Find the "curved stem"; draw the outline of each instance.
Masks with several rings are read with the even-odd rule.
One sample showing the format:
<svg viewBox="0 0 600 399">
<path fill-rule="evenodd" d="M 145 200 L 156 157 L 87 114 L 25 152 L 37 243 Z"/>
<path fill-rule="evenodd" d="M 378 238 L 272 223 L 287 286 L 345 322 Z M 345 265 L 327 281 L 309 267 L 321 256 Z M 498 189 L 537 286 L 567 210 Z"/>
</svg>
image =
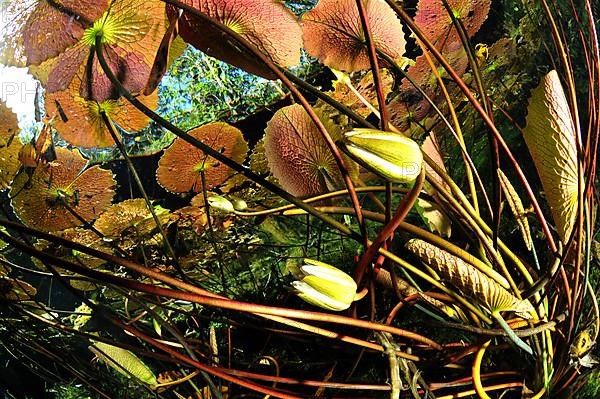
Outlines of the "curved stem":
<svg viewBox="0 0 600 399">
<path fill-rule="evenodd" d="M 473 384 L 476 392 L 480 399 L 491 399 L 484 388 L 481 381 L 481 366 L 482 360 L 486 350 L 490 344 L 491 341 L 488 340 L 480 347 L 476 354 L 472 368 L 472 374 Z"/>
<path fill-rule="evenodd" d="M 398 328 L 337 315 L 262 305 L 232 300 L 224 298 L 196 287 L 194 291 L 201 293 L 179 291 L 136 281 L 81 266 L 42 252 L 15 239 L 0 231 L 0 238 L 22 251 L 37 258 L 79 274 L 91 277 L 103 282 L 117 285 L 154 295 L 183 300 L 207 306 L 212 306 L 220 308 L 261 315 L 278 316 L 346 325 L 378 331 L 384 331 L 420 342 L 437 350 L 442 350 L 442 346 L 430 339 L 409 331 Z M 32 234 L 62 242 L 67 246 L 89 254 L 102 254 L 102 253 L 66 240 L 61 240 L 57 237 L 15 224 L 7 223 L 14 227 L 25 230 Z M 146 275 L 153 274 L 161 280 L 167 280 L 162 273 L 155 272 L 153 273 L 143 273 Z M 138 270 L 143 270 L 144 266 L 136 265 Z M 178 281 L 179 286 L 190 286 Z M 0 224 L 6 224 L 1 219 Z M 134 262 L 126 262 L 130 265 Z"/>
<path fill-rule="evenodd" d="M 391 237 L 394 232 L 402 222 L 418 198 L 424 183 L 426 172 L 424 167 L 407 196 L 404 197 L 398 206 L 393 217 L 379 233 L 373 242 L 369 246 L 367 250 L 363 255 L 355 272 L 356 283 L 360 285 L 363 276 L 369 264 L 372 260 L 379 249 L 384 244 L 387 239 Z"/>
<path fill-rule="evenodd" d="M 170 243 L 162 225 L 146 192 L 133 163 L 130 158 L 125 147 L 120 140 L 117 135 L 110 119 L 104 110 L 99 111 L 105 126 L 126 161 L 128 168 L 134 179 L 150 213 L 157 227 L 175 267 L 182 279 L 187 280 L 187 277 L 184 272 Z"/>
</svg>

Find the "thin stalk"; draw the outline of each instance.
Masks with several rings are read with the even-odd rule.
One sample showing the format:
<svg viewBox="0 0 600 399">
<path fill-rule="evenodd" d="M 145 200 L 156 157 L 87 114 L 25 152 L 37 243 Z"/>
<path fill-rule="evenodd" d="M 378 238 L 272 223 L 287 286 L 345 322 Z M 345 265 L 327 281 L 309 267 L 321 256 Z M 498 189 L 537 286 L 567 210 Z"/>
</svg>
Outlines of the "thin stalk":
<svg viewBox="0 0 600 399">
<path fill-rule="evenodd" d="M 530 355 L 533 355 L 533 351 L 530 346 L 525 343 L 511 328 L 502 317 L 498 311 L 492 312 L 492 316 L 498 323 L 500 327 L 504 330 L 508 337 L 515 345 L 523 350 Z"/>
<path fill-rule="evenodd" d="M 119 149 L 126 161 L 129 170 L 132 175 L 149 210 L 165 244 L 167 251 L 173 262 L 173 265 L 183 280 L 186 280 L 187 278 L 180 264 L 160 221 L 145 190 L 133 163 L 128 155 L 125 147 L 121 142 L 117 135 L 110 119 L 106 113 L 102 110 L 100 114 L 104 123 L 113 140 Z"/>
<path fill-rule="evenodd" d="M 461 151 L 464 164 L 465 164 L 465 169 L 467 181 L 472 200 L 472 205 L 476 212 L 479 213 L 479 206 L 477 194 L 473 177 L 473 171 L 469 166 L 467 158 L 471 158 L 466 150 L 466 146 L 459 121 L 456 112 L 455 108 L 446 87 L 438 71 L 425 46 L 421 45 L 423 55 L 428 63 L 432 72 L 436 78 L 447 103 L 451 118 L 454 124 L 454 131 L 460 147 L 465 149 L 464 153 Z"/>
<path fill-rule="evenodd" d="M 442 347 L 434 341 L 413 332 L 398 328 L 337 315 L 261 305 L 231 300 L 195 287 L 194 291 L 203 293 L 184 292 L 132 280 L 85 267 L 79 265 L 42 252 L 15 239 L 0 231 L 0 238 L 17 248 L 37 258 L 79 274 L 85 275 L 108 284 L 112 284 L 150 294 L 197 303 L 201 305 L 210 306 L 260 315 L 270 315 L 341 324 L 378 331 L 384 331 L 420 342 L 440 351 Z M 86 253 L 102 253 L 83 246 L 64 240 L 68 246 Z M 29 228 L 23 229 L 34 235 L 58 238 Z M 163 273 L 154 272 L 153 274 L 163 280 Z M 139 264 L 136 269 L 144 269 Z M 179 281 L 178 285 L 186 285 Z M 18 228 L 24 227 L 17 224 Z"/>
<path fill-rule="evenodd" d="M 455 141 L 458 143 L 461 154 L 468 164 L 468 165 L 475 177 L 480 188 L 485 201 L 488 208 L 491 213 L 491 205 L 486 193 L 485 187 L 477 170 L 471 158 L 468 153 L 466 146 L 461 144 L 461 141 L 458 137 L 451 123 L 446 117 L 435 103 L 410 75 L 406 74 L 391 58 L 381 51 L 378 55 L 387 61 L 396 73 L 408 80 L 428 103 L 439 117 L 448 130 L 452 135 Z M 427 164 L 433 168 L 432 162 L 429 157 L 424 157 Z M 461 191 L 461 201 L 468 201 Z M 446 172 L 441 175 L 444 179 Z"/>
<path fill-rule="evenodd" d="M 356 0 L 356 3 L 358 10 L 368 54 L 376 93 L 377 97 L 380 117 L 380 128 L 384 131 L 388 131 L 389 116 L 386 105 L 385 96 L 383 90 L 382 82 L 380 73 L 376 47 L 371 35 L 370 22 L 364 4 L 362 0 Z"/>
<path fill-rule="evenodd" d="M 402 222 L 417 200 L 425 180 L 425 169 L 423 168 L 419 176 L 415 182 L 411 190 L 402 200 L 398 206 L 392 219 L 384 226 L 375 239 L 369 246 L 361 258 L 355 272 L 355 279 L 358 285 L 362 280 L 362 278 L 369 264 L 373 259 L 377 252 L 394 232 Z"/>
<path fill-rule="evenodd" d="M 488 340 L 482 345 L 477 352 L 473 363 L 472 370 L 472 375 L 473 383 L 475 391 L 480 399 L 491 399 L 491 397 L 487 394 L 486 390 L 483 386 L 481 380 L 481 364 L 486 350 L 489 346 L 492 341 Z"/>
</svg>

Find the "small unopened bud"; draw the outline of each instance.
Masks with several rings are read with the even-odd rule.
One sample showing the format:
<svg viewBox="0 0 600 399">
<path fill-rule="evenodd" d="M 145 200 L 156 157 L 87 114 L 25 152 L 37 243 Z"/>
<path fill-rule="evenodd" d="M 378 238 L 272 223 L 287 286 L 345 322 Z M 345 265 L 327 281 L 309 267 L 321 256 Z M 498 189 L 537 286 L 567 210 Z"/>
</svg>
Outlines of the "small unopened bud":
<svg viewBox="0 0 600 399">
<path fill-rule="evenodd" d="M 231 197 L 230 199 L 233 206 L 236 211 L 242 212 L 246 210 L 247 210 L 248 206 L 246 202 L 242 199 L 237 197 Z"/>
<path fill-rule="evenodd" d="M 374 129 L 357 128 L 345 134 L 346 141 L 345 146 L 348 153 L 354 160 L 373 172 L 390 181 L 404 183 L 413 181 L 419 176 L 423 161 L 422 153 L 418 144 L 414 141 L 400 134 L 382 131 Z"/>
<path fill-rule="evenodd" d="M 292 283 L 297 295 L 305 301 L 311 304 L 328 310 L 341 311 L 349 308 L 351 304 L 355 299 L 356 295 L 357 286 L 354 280 L 346 273 L 330 265 L 314 260 L 308 259 L 304 259 L 305 264 L 300 267 L 300 280 Z"/>
</svg>

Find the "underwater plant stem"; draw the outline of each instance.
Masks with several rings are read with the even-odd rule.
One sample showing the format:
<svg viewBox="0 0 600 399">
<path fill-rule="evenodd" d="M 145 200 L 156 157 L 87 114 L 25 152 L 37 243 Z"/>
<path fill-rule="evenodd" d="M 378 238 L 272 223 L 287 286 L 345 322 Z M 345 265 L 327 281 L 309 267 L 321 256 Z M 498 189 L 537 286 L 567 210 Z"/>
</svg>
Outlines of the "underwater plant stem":
<svg viewBox="0 0 600 399">
<path fill-rule="evenodd" d="M 506 332 L 507 336 L 515 345 L 523 350 L 530 355 L 533 355 L 533 351 L 530 346 L 525 343 L 512 329 L 506 322 L 503 318 L 498 311 L 493 311 L 492 316 L 498 323 L 501 328 Z"/>
<path fill-rule="evenodd" d="M 383 248 L 379 248 L 379 253 L 387 258 L 391 261 L 396 263 L 401 267 L 407 270 L 425 280 L 445 293 L 451 296 L 468 309 L 481 320 L 491 325 L 491 319 L 484 314 L 479 308 L 474 305 L 467 299 L 451 290 L 440 282 L 406 261 L 389 251 Z"/>
<path fill-rule="evenodd" d="M 170 4 L 191 14 L 209 24 L 213 25 L 222 32 L 236 40 L 240 45 L 268 67 L 281 81 L 290 91 L 296 100 L 305 110 L 312 120 L 328 147 L 344 180 L 347 189 L 353 206 L 356 210 L 356 218 L 359 226 L 362 244 L 366 249 L 368 237 L 367 231 L 362 214 L 362 209 L 357 195 L 354 189 L 354 185 L 348 169 L 340 151 L 333 140 L 322 122 L 306 99 L 298 89 L 287 77 L 278 66 L 273 63 L 270 59 L 246 39 L 224 24 L 217 20 L 184 3 L 174 0 L 161 0 L 164 2 Z M 96 51 L 99 55 L 102 51 L 101 37 L 96 37 Z M 106 69 L 110 69 L 106 61 L 102 67 L 108 75 Z M 121 89 L 123 85 L 118 85 L 119 89 Z"/>
<path fill-rule="evenodd" d="M 315 208 L 305 203 L 296 197 L 272 183 L 263 178 L 248 168 L 238 163 L 185 132 L 168 121 L 161 117 L 151 110 L 123 87 L 112 71 L 107 63 L 103 53 L 103 46 L 99 37 L 96 40 L 96 53 L 100 64 L 109 79 L 126 99 L 139 110 L 158 124 L 205 153 L 215 159 L 265 188 L 285 200 L 304 210 L 341 232 L 356 240 L 363 241 L 363 236 L 336 220 L 315 210 Z M 349 189 L 349 194 L 353 191 Z"/>
<path fill-rule="evenodd" d="M 439 322 L 434 322 L 446 327 L 470 332 L 481 335 L 490 336 L 508 336 L 507 332 L 503 329 L 492 329 L 475 327 L 467 324 L 456 323 L 454 322 L 441 321 Z M 566 315 L 562 313 L 553 320 L 539 325 L 538 326 L 525 329 L 513 330 L 514 333 L 519 337 L 527 337 L 550 331 L 566 319 Z"/>
<path fill-rule="evenodd" d="M 224 380 L 260 393 L 283 399 L 302 399 L 301 397 L 285 393 L 239 378 L 233 376 L 215 367 L 200 363 L 182 354 L 166 345 L 134 328 L 123 323 L 117 319 L 111 316 L 110 321 L 121 328 L 143 341 L 179 360 L 202 371 Z"/>
<path fill-rule="evenodd" d="M 100 114 L 105 125 L 113 140 L 126 161 L 128 168 L 134 179 L 139 189 L 158 229 L 164 242 L 166 248 L 173 262 L 173 266 L 183 280 L 188 280 L 180 264 L 161 223 L 145 190 L 133 163 L 130 158 L 125 147 L 120 140 L 117 135 L 110 119 L 103 109 Z"/>
<path fill-rule="evenodd" d="M 211 306 L 260 315 L 272 315 L 298 319 L 319 321 L 352 326 L 377 331 L 384 331 L 423 343 L 437 350 L 443 350 L 442 346 L 431 339 L 413 332 L 394 327 L 339 315 L 269 306 L 231 300 L 189 284 L 183 282 L 160 272 L 155 272 L 135 263 L 87 247 L 16 223 L 0 219 L 0 224 L 39 237 L 52 240 L 68 247 L 137 271 L 141 274 L 156 280 L 171 284 L 185 291 L 179 291 L 155 285 L 132 280 L 79 265 L 40 251 L 13 238 L 0 231 L 0 238 L 22 251 L 37 258 L 79 274 L 93 278 L 106 283 L 113 284 L 155 295 L 192 302 L 207 306 Z"/>
<path fill-rule="evenodd" d="M 268 215 L 274 214 L 282 212 L 286 215 L 286 211 L 294 212 L 292 211 L 298 208 L 293 204 L 289 204 L 283 206 L 256 211 L 235 211 L 235 214 L 239 216 L 248 217 Z M 304 203 L 311 203 L 346 195 L 349 191 L 343 190 L 334 191 L 319 195 L 304 199 Z M 384 186 L 366 186 L 362 187 L 356 187 L 356 193 L 366 193 L 371 194 L 377 192 L 384 192 L 388 189 Z M 392 193 L 407 193 L 409 189 L 401 187 L 392 187 Z M 385 207 L 381 206 L 382 211 L 385 211 Z M 363 210 L 363 213 L 368 212 Z"/>
<path fill-rule="evenodd" d="M 489 238 L 483 231 L 475 220 L 464 207 L 460 206 L 454 197 L 434 179 L 429 179 L 430 183 L 445 200 L 448 201 L 464 220 L 468 223 L 470 227 L 479 239 L 479 241 L 487 249 L 487 253 L 491 256 L 500 268 L 506 281 L 502 281 L 498 281 L 498 277 L 494 274 L 486 273 L 496 281 L 505 287 L 507 281 L 516 296 L 520 298 L 520 291 L 518 288 L 499 253 L 496 250 L 491 243 Z"/>
<path fill-rule="evenodd" d="M 390 221 L 385 225 L 363 255 L 355 271 L 355 279 L 359 286 L 368 266 L 372 261 L 378 251 L 389 237 L 391 237 L 394 232 L 403 221 L 406 216 L 411 209 L 418 198 L 425 179 L 426 171 L 423 167 L 418 177 L 409 193 L 404 197 L 398 206 L 394 215 Z"/>
<path fill-rule="evenodd" d="M 282 71 L 288 79 L 295 85 L 308 92 L 340 112 L 344 115 L 347 116 L 361 127 L 375 129 L 376 127 L 345 105 L 334 99 L 330 96 L 286 70 Z"/>
<path fill-rule="evenodd" d="M 481 178 L 472 160 L 467 151 L 466 146 L 462 145 L 452 125 L 436 104 L 410 75 L 403 71 L 389 56 L 382 52 L 378 52 L 379 56 L 383 58 L 392 68 L 399 75 L 407 79 L 420 94 L 428 103 L 451 133 L 458 144 L 462 155 L 475 177 L 488 208 L 491 213 L 491 205 Z M 430 167 L 432 167 L 440 176 L 446 180 L 446 174 L 431 158 L 424 154 L 424 159 Z M 466 201 L 466 198 L 463 193 L 464 200 Z"/>
<path fill-rule="evenodd" d="M 485 123 L 491 130 L 503 150 L 510 160 L 513 167 L 521 180 L 534 208 L 536 214 L 538 218 L 550 249 L 552 253 L 557 253 L 557 246 L 541 208 L 533 191 L 519 163 L 516 159 L 492 120 L 487 114 L 482 106 L 479 102 L 473 95 L 469 88 L 439 51 L 435 47 L 423 33 L 408 14 L 393 0 L 384 0 L 396 13 L 400 18 L 410 29 L 426 46 L 440 63 L 463 92 L 475 109 L 480 115 Z"/>
<path fill-rule="evenodd" d="M 461 20 L 454 13 L 447 0 L 443 0 L 443 4 L 452 20 L 454 26 L 458 33 L 469 62 L 479 94 L 481 102 L 486 113 L 493 119 L 493 114 L 490 109 L 490 106 L 479 68 L 474 56 L 465 28 Z M 498 147 L 498 141 L 488 129 L 487 133 L 493 167 L 492 177 L 493 202 L 493 209 L 490 209 L 493 228 L 493 239 L 494 247 L 497 246 L 498 233 L 500 220 L 500 206 L 502 193 L 500 189 L 499 175 L 495 172 L 500 169 L 500 161 Z M 477 207 L 475 209 L 479 215 Z"/>
<path fill-rule="evenodd" d="M 479 203 L 473 177 L 473 169 L 469 165 L 467 158 L 471 158 L 470 157 L 466 149 L 465 141 L 452 99 L 451 99 L 446 86 L 432 59 L 426 47 L 421 44 L 420 46 L 423 51 L 423 55 L 429 65 L 432 72 L 436 78 L 444 96 L 450 113 L 450 116 L 454 124 L 455 136 L 458 140 L 459 147 L 464 148 L 466 151 L 460 151 L 465 165 L 465 169 L 467 181 L 471 195 L 472 206 L 478 214 L 479 212 Z"/>
<path fill-rule="evenodd" d="M 383 90 L 382 82 L 376 48 L 371 34 L 370 23 L 364 4 L 362 0 L 356 0 L 356 2 L 364 36 L 365 43 L 367 48 L 375 89 L 377 96 L 380 117 L 380 128 L 384 131 L 388 131 L 389 116 L 386 105 L 385 96 Z"/>
<path fill-rule="evenodd" d="M 341 335 L 337 332 L 335 332 L 294 320 L 292 320 L 278 316 L 266 315 L 261 315 L 264 319 L 272 320 L 282 324 L 297 328 L 301 330 L 309 332 L 318 335 L 348 343 L 360 346 L 364 348 L 374 350 L 380 352 L 384 352 L 387 350 L 384 346 L 346 335 Z M 417 356 L 397 350 L 395 350 L 394 354 L 399 357 L 415 361 L 420 361 L 421 359 Z"/>
<path fill-rule="evenodd" d="M 202 187 L 202 192 L 204 205 L 207 218 L 207 222 L 208 228 L 209 233 L 210 243 L 217 256 L 216 260 L 220 275 L 223 292 L 226 293 L 228 289 L 226 279 L 225 272 L 223 264 L 221 257 L 221 252 L 217 245 L 215 238 L 215 232 L 214 227 L 211 220 L 211 214 L 210 205 L 208 201 L 208 193 L 207 189 L 205 172 L 203 168 L 200 172 Z"/>
<path fill-rule="evenodd" d="M 385 353 L 387 356 L 389 365 L 390 381 L 391 388 L 390 399 L 399 399 L 402 386 L 402 382 L 400 378 L 400 368 L 398 362 L 396 345 L 391 335 L 384 333 L 376 333 L 376 336 L 385 349 Z"/>
<path fill-rule="evenodd" d="M 492 341 L 488 340 L 480 347 L 476 354 L 472 367 L 472 374 L 473 384 L 476 392 L 480 399 L 491 399 L 484 388 L 481 381 L 481 366 L 482 360 L 486 350 L 489 346 Z"/>
<path fill-rule="evenodd" d="M 495 280 L 505 288 L 509 288 L 508 282 L 500 279 L 494 272 L 490 272 L 489 267 L 482 261 L 456 245 L 446 240 L 439 236 L 412 224 L 405 222 L 401 222 L 397 227 L 406 232 L 443 249 L 453 255 L 459 258 L 473 266 L 483 273 L 489 276 L 496 276 Z M 333 214 L 351 214 L 354 209 L 347 207 L 337 207 L 317 207 L 323 212 Z M 381 223 L 385 223 L 385 218 L 382 214 L 369 211 L 364 211 L 365 217 L 370 220 L 376 221 Z M 291 211 L 283 213 L 287 215 L 301 214 L 305 211 L 293 212 Z"/>
</svg>

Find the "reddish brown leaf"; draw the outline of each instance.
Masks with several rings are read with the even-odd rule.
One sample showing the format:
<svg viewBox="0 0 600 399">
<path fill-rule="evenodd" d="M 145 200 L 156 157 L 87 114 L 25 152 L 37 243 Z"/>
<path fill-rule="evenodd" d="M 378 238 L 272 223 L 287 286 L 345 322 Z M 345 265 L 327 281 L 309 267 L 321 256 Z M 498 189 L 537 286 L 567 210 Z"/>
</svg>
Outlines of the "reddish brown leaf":
<svg viewBox="0 0 600 399">
<path fill-rule="evenodd" d="M 301 30 L 294 15 L 278 0 L 183 0 L 184 3 L 217 20 L 227 26 L 250 42 L 260 51 L 271 59 L 275 63 L 283 67 L 295 65 L 300 61 L 300 50 L 302 46 Z M 228 37 L 214 26 L 199 19 L 188 13 L 184 12 L 180 20 L 180 35 L 185 41 L 209 55 L 254 74 L 270 79 L 275 79 L 275 75 L 261 62 L 253 55 L 241 49 L 233 37 Z M 168 6 L 168 12 L 172 15 L 176 12 L 174 7 Z"/>
<path fill-rule="evenodd" d="M 264 147 L 270 170 L 284 188 L 295 196 L 307 196 L 330 191 L 343 186 L 343 180 L 333 156 L 321 134 L 310 117 L 301 105 L 296 104 L 279 109 L 269 122 L 265 130 Z M 341 132 L 337 126 L 322 118 L 334 140 L 341 139 Z"/>
<path fill-rule="evenodd" d="M 429 40 L 433 42 L 440 51 L 445 52 L 447 47 L 461 43 L 459 35 L 452 22 L 452 20 L 445 7 L 442 0 L 420 0 L 417 7 L 417 11 L 414 20 Z M 480 28 L 487 18 L 490 8 L 491 0 L 446 0 L 453 12 L 461 21 L 466 31 L 468 37 L 472 37 Z"/>
<path fill-rule="evenodd" d="M 37 167 L 30 179 L 25 173 L 19 174 L 13 183 L 10 193 L 13 208 L 18 217 L 26 224 L 45 231 L 57 231 L 82 224 L 67 208 L 72 209 L 85 220 L 90 221 L 94 219 L 105 209 L 109 206 L 112 200 L 116 184 L 110 171 L 102 169 L 98 166 L 82 171 L 87 163 L 77 150 L 72 151 L 62 148 L 56 148 L 57 160 L 49 164 Z"/>
<path fill-rule="evenodd" d="M 176 193 L 198 192 L 202 191 L 201 171 L 204 171 L 207 185 L 206 189 L 209 190 L 223 183 L 233 174 L 233 170 L 210 157 L 200 150 L 179 138 L 165 151 L 159 162 L 159 166 L 156 172 L 158 182 L 167 190 Z M 189 134 L 204 143 L 219 151 L 224 155 L 238 162 L 242 162 L 246 156 L 248 147 L 240 131 L 234 127 L 222 122 L 215 122 L 192 130 Z"/>
<path fill-rule="evenodd" d="M 28 64 L 38 64 L 61 53 L 68 47 L 76 43 L 83 35 L 84 29 L 91 26 L 91 22 L 97 18 L 103 13 L 107 6 L 107 0 L 85 0 L 83 1 L 39 1 L 37 6 L 30 16 L 23 31 L 24 46 Z"/>
<path fill-rule="evenodd" d="M 21 165 L 19 161 L 19 155 L 22 145 L 19 139 L 16 135 L 19 129 L 16 116 L 11 109 L 6 106 L 4 102 L 0 101 L 0 190 L 7 188 L 17 173 Z"/>
<path fill-rule="evenodd" d="M 164 36 L 159 47 L 147 82 L 143 92 L 145 96 L 148 95 L 155 91 L 167 70 L 171 45 L 178 35 L 179 15 L 178 13 L 173 13 L 169 18 L 169 27 Z"/>
<path fill-rule="evenodd" d="M 315 8 L 303 15 L 302 20 L 305 47 L 309 54 L 319 59 L 323 64 L 336 69 L 349 72 L 369 68 L 370 64 L 365 43 L 365 38 L 355 0 L 320 0 Z M 395 60 L 399 60 L 403 56 L 405 49 L 405 41 L 401 23 L 394 12 L 384 0 L 366 0 L 365 5 L 369 19 L 372 38 L 377 48 Z"/>
<path fill-rule="evenodd" d="M 55 57 L 70 46 L 74 45 L 83 35 L 85 29 L 91 26 L 93 21 L 102 15 L 108 5 L 107 0 L 34 0 L 22 1 L 14 0 L 3 6 L 3 18 L 7 23 L 3 33 L 3 44 L 0 45 L 4 63 L 21 66 L 25 64 L 36 65 L 48 59 Z"/>
<path fill-rule="evenodd" d="M 83 99 L 78 92 L 79 81 L 76 77 L 72 82 L 69 89 L 46 95 L 45 104 L 47 114 L 54 118 L 53 125 L 63 139 L 74 145 L 88 148 L 95 147 L 100 148 L 114 146 L 114 141 L 106 127 L 101 114 L 102 110 L 115 123 L 125 130 L 132 132 L 140 130 L 148 124 L 149 118 L 124 99 L 100 101 L 88 100 Z M 150 96 L 139 96 L 138 99 L 152 109 L 156 108 L 158 101 L 157 94 L 155 93 Z"/>
</svg>

